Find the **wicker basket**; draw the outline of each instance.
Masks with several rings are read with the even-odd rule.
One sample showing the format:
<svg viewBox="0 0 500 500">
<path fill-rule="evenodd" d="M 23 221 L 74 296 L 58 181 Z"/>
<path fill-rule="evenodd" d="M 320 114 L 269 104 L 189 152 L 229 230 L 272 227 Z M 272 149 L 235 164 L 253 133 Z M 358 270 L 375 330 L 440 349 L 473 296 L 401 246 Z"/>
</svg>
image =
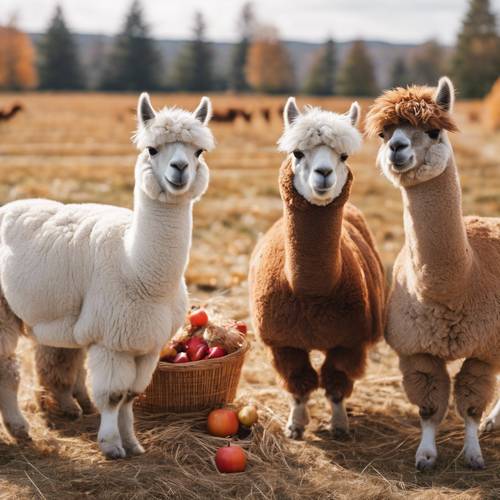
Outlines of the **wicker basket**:
<svg viewBox="0 0 500 500">
<path fill-rule="evenodd" d="M 136 407 L 152 412 L 192 412 L 215 407 L 232 402 L 235 398 L 244 359 L 249 347 L 248 341 L 244 340 L 243 346 L 234 352 L 223 357 L 204 361 L 175 364 L 160 361 L 154 373 L 150 384 L 143 395 L 136 400 Z"/>
</svg>

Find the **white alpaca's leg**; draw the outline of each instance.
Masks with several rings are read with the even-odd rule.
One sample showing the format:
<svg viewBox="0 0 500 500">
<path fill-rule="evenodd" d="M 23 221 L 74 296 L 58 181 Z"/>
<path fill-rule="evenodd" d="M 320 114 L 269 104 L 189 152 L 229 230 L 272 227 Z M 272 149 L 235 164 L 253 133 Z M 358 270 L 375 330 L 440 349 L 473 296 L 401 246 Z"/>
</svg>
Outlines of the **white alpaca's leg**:
<svg viewBox="0 0 500 500">
<path fill-rule="evenodd" d="M 76 318 L 69 316 L 45 323 L 39 323 L 33 326 L 32 331 L 38 342 L 43 345 L 54 347 L 76 349 L 83 347 L 76 342 L 74 335 L 74 327 Z"/>
<path fill-rule="evenodd" d="M 481 427 L 483 431 L 488 432 L 500 428 L 500 397 L 497 402 L 485 420 Z"/>
<path fill-rule="evenodd" d="M 144 453 L 144 449 L 139 442 L 135 434 L 134 427 L 133 403 L 136 396 L 143 392 L 149 384 L 153 373 L 158 363 L 158 355 L 146 355 L 136 358 L 136 378 L 131 387 L 124 402 L 120 408 L 118 420 L 120 434 L 124 448 L 125 448 L 127 455 L 138 455 Z"/>
<path fill-rule="evenodd" d="M 118 426 L 118 417 L 120 408 L 135 378 L 136 373 L 135 360 L 131 354 L 110 350 L 98 345 L 94 345 L 89 348 L 88 354 L 89 358 L 89 369 L 91 374 L 93 397 L 101 416 L 101 420 L 98 435 L 98 440 L 101 451 L 107 457 L 113 459 L 125 457 L 126 453 L 123 447 Z"/>
</svg>

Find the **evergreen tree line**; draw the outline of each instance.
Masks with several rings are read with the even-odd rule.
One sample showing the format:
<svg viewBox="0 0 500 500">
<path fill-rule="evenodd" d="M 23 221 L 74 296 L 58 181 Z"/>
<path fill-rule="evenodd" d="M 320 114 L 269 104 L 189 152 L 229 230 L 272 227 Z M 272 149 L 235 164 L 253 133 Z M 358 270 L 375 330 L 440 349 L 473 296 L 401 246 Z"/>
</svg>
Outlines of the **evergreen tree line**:
<svg viewBox="0 0 500 500">
<path fill-rule="evenodd" d="M 156 43 L 152 38 L 139 0 L 133 0 L 121 30 L 115 37 L 109 50 L 99 56 L 93 65 L 93 70 L 99 69 L 96 81 L 91 82 L 83 69 L 74 39 L 65 22 L 62 9 L 58 5 L 38 48 L 38 84 L 40 89 L 69 90 L 92 88 L 121 91 L 152 90 L 181 90 L 197 92 L 226 89 L 272 93 L 283 93 L 297 91 L 319 95 L 346 95 L 371 96 L 379 93 L 375 69 L 369 49 L 361 39 L 352 43 L 341 66 L 338 61 L 337 47 L 333 39 L 328 39 L 318 51 L 312 63 L 303 88 L 298 89 L 291 59 L 275 28 L 257 22 L 251 3 L 244 4 L 238 26 L 240 39 L 233 49 L 228 74 L 220 76 L 214 70 L 214 55 L 212 46 L 206 37 L 206 23 L 201 13 L 195 14 L 191 40 L 185 43 L 176 59 L 171 61 L 163 61 Z M 456 48 L 451 55 L 434 40 L 429 41 L 414 50 L 396 58 L 390 72 L 390 86 L 402 86 L 412 83 L 433 84 L 441 74 L 447 73 L 453 77 L 462 97 L 482 97 L 487 93 L 500 73 L 500 38 L 489 0 L 469 0 L 469 7 L 458 36 Z M 17 66 L 24 68 L 25 76 L 27 64 L 13 64 L 11 69 L 4 67 L 13 57 L 11 47 L 8 58 L 0 53 L 0 88 L 23 88 L 22 83 L 16 81 L 15 74 Z M 30 52 L 18 41 L 21 55 Z M 36 78 L 29 74 L 31 86 L 36 85 Z M 0 28 L 0 36 L 10 33 L 1 31 L 14 28 Z"/>
</svg>

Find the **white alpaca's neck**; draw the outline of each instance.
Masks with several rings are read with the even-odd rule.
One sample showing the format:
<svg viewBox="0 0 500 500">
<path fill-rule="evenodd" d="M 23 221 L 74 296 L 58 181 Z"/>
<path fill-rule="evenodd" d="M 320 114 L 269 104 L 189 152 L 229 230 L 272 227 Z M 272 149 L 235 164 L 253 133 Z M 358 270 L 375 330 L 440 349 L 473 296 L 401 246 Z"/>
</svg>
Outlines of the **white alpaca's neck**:
<svg viewBox="0 0 500 500">
<path fill-rule="evenodd" d="M 138 286 L 148 295 L 162 297 L 178 291 L 180 281 L 183 277 L 188 262 L 192 230 L 192 201 L 184 200 L 178 204 L 170 204 L 150 199 L 137 184 L 134 191 L 134 206 L 132 223 L 125 237 L 125 248 L 128 259 Z"/>
</svg>

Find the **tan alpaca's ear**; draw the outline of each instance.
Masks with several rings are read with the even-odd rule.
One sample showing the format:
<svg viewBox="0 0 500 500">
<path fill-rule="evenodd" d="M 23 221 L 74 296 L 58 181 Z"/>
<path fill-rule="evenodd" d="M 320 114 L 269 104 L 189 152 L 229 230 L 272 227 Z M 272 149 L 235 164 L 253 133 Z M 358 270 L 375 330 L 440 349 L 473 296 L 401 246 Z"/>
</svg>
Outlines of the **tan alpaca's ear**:
<svg viewBox="0 0 500 500">
<path fill-rule="evenodd" d="M 361 113 L 361 109 L 360 106 L 357 101 L 354 101 L 351 105 L 349 111 L 346 113 L 350 120 L 352 125 L 355 127 L 358 125 Z"/>
<path fill-rule="evenodd" d="M 289 97 L 286 104 L 283 112 L 283 116 L 285 125 L 285 128 L 287 128 L 292 125 L 292 124 L 301 113 L 296 104 L 295 97 Z"/>
<path fill-rule="evenodd" d="M 210 120 L 212 116 L 212 107 L 210 99 L 206 96 L 203 96 L 197 108 L 193 113 L 196 119 L 198 119 L 203 125 L 207 125 Z"/>
<path fill-rule="evenodd" d="M 148 93 L 144 92 L 140 96 L 138 101 L 137 112 L 138 123 L 145 126 L 146 122 L 152 119 L 157 115 L 154 109 L 151 104 L 150 98 Z"/>
<path fill-rule="evenodd" d="M 445 76 L 440 78 L 434 98 L 439 107 L 448 112 L 451 112 L 454 104 L 455 92 L 453 84 L 448 77 Z"/>
</svg>

